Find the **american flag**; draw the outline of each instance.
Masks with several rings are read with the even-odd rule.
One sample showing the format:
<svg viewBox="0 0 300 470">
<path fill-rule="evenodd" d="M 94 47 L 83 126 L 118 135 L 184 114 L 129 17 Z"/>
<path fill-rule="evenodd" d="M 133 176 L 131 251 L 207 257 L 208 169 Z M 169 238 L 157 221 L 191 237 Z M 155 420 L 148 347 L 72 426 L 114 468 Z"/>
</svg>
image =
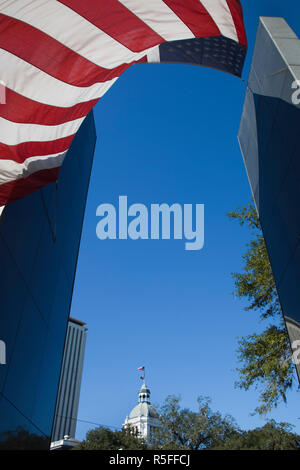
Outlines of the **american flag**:
<svg viewBox="0 0 300 470">
<path fill-rule="evenodd" d="M 124 71 L 132 64 L 150 62 L 173 62 L 199 64 L 241 76 L 247 45 L 240 0 L 40 0 L 0 1 L 0 206 L 26 195 L 57 179 L 60 167 L 76 132 L 87 114 Z"/>
</svg>

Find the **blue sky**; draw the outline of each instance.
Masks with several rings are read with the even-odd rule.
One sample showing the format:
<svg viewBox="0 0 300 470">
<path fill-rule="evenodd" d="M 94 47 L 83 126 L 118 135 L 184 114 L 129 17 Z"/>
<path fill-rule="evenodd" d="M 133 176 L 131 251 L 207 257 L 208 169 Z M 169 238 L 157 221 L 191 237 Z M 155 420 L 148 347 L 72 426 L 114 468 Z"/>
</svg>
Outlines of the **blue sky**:
<svg viewBox="0 0 300 470">
<path fill-rule="evenodd" d="M 71 315 L 86 322 L 88 330 L 85 360 L 78 419 L 106 425 L 119 427 L 136 403 L 141 382 L 136 368 L 146 365 L 147 381 L 152 393 L 152 403 L 159 404 L 170 394 L 182 395 L 182 406 L 196 409 L 196 398 L 200 395 L 211 396 L 213 408 L 233 415 L 242 428 L 251 428 L 264 425 L 264 419 L 250 414 L 258 404 L 258 391 L 243 392 L 234 388 L 237 363 L 235 351 L 238 337 L 261 331 L 265 324 L 258 323 L 258 313 L 244 311 L 245 303 L 232 295 L 234 287 L 231 273 L 242 269 L 241 257 L 251 233 L 226 217 L 226 213 L 250 200 L 251 194 L 237 140 L 237 136 L 246 85 L 242 80 L 220 72 L 195 66 L 168 64 L 147 64 L 130 67 L 94 108 L 98 137 L 83 230 Z M 201 251 L 185 251 L 182 240 L 99 240 L 96 236 L 96 207 L 103 203 L 117 204 L 119 195 L 127 195 L 129 204 L 142 203 L 149 207 L 151 203 L 205 204 L 205 246 Z M 293 0 L 252 0 L 243 2 L 249 49 L 243 80 L 247 81 L 259 16 L 283 16 L 300 36 L 300 6 Z M 299 393 L 295 390 L 288 394 L 288 404 L 282 405 L 267 417 L 294 424 L 300 434 Z M 79 421 L 77 427 L 77 438 L 83 439 L 87 430 L 96 426 Z"/>
</svg>

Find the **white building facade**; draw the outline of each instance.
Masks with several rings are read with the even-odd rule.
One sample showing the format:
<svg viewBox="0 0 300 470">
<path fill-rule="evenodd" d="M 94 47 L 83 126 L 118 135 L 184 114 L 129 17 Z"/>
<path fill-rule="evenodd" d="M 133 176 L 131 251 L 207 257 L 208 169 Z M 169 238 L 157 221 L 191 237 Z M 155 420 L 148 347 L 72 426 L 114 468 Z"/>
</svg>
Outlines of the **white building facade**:
<svg viewBox="0 0 300 470">
<path fill-rule="evenodd" d="M 159 416 L 155 408 L 151 405 L 150 400 L 150 390 L 144 382 L 139 392 L 139 399 L 138 406 L 137 404 L 126 418 L 123 427 L 132 427 L 138 434 L 142 438 L 144 438 L 147 443 L 151 443 L 154 429 L 160 427 Z"/>
</svg>

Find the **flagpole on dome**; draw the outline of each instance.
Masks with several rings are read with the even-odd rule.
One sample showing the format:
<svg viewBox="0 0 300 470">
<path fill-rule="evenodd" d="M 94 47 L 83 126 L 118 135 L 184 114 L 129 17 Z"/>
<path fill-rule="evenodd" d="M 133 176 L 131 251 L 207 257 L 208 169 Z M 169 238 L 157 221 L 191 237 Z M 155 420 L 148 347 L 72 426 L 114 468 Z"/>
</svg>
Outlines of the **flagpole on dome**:
<svg viewBox="0 0 300 470">
<path fill-rule="evenodd" d="M 145 366 L 141 366 L 143 367 L 137 367 L 139 368 L 136 370 L 141 371 L 144 373 L 139 377 L 144 381 L 144 385 L 145 383 Z"/>
</svg>

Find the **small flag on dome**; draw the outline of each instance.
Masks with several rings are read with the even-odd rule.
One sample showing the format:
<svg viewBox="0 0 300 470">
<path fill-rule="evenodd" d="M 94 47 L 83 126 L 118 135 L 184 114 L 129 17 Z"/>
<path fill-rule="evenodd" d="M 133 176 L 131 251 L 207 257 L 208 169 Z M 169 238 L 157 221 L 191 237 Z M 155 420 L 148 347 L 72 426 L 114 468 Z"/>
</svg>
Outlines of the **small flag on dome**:
<svg viewBox="0 0 300 470">
<path fill-rule="evenodd" d="M 145 379 L 145 375 L 141 375 L 140 378 L 140 379 L 144 380 Z"/>
<path fill-rule="evenodd" d="M 144 371 L 144 366 L 140 367 L 136 370 L 138 370 Z"/>
</svg>

